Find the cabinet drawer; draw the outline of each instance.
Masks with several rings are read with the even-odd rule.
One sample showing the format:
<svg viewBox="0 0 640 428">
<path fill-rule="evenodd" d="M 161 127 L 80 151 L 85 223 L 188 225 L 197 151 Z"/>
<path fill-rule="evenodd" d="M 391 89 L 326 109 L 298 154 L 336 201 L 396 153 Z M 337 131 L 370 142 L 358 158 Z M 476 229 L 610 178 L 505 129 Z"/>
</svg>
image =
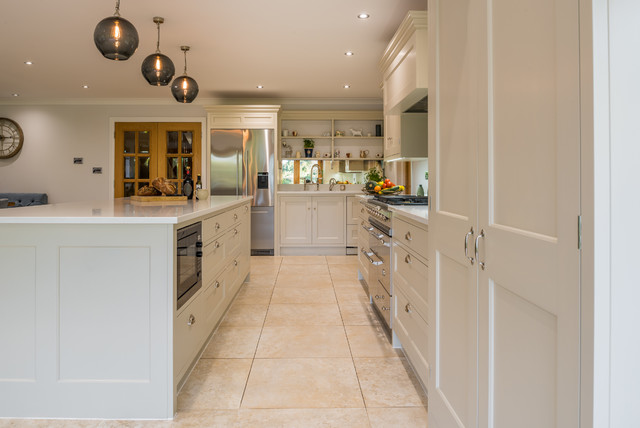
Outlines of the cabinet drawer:
<svg viewBox="0 0 640 428">
<path fill-rule="evenodd" d="M 241 224 L 235 224 L 224 236 L 227 247 L 227 254 L 233 254 L 237 252 L 241 248 L 245 238 L 243 235 L 244 230 Z"/>
<path fill-rule="evenodd" d="M 229 212 L 225 212 L 206 219 L 202 221 L 203 237 L 203 242 L 206 243 L 215 237 L 219 234 L 225 231 L 232 223 L 232 217 Z"/>
<path fill-rule="evenodd" d="M 427 287 L 428 285 L 428 266 L 397 243 L 393 247 L 393 266 L 394 274 L 393 279 L 396 290 L 399 286 L 415 307 L 416 311 L 425 319 L 427 319 L 428 305 Z"/>
<path fill-rule="evenodd" d="M 194 299 L 187 306 L 175 319 L 174 332 L 174 371 L 177 375 L 177 379 L 181 378 L 200 348 L 206 331 L 206 318 L 204 315 L 202 292 Z"/>
<path fill-rule="evenodd" d="M 205 318 L 206 316 L 205 323 L 206 328 L 205 335 L 206 336 L 216 324 L 224 311 L 224 305 L 227 275 L 226 274 L 227 270 L 222 270 L 218 275 L 211 283 L 207 285 L 203 291 L 202 296 Z"/>
<path fill-rule="evenodd" d="M 233 224 L 241 222 L 249 218 L 250 216 L 250 208 L 248 204 L 243 205 L 235 208 L 229 212 L 230 218 L 231 223 Z"/>
<path fill-rule="evenodd" d="M 426 259 L 427 257 L 427 232 L 426 230 L 413 225 L 399 218 L 395 217 L 393 219 L 393 237 L 395 242 L 399 242 L 405 245 L 418 254 Z"/>
<path fill-rule="evenodd" d="M 228 253 L 227 248 L 227 234 L 219 236 L 205 245 L 203 249 L 203 259 L 202 263 L 203 279 L 203 285 L 207 285 L 215 279 L 224 266 L 225 258 Z"/>
<path fill-rule="evenodd" d="M 428 327 L 427 323 L 416 311 L 412 309 L 408 299 L 401 290 L 395 289 L 393 298 L 395 302 L 394 318 L 393 329 L 416 372 L 425 386 L 428 384 L 427 381 L 429 365 L 427 361 L 427 335 Z"/>
<path fill-rule="evenodd" d="M 230 257 L 227 267 L 226 297 L 230 301 L 235 296 L 240 286 L 243 282 L 249 272 L 249 256 L 243 252 L 239 252 Z"/>
</svg>

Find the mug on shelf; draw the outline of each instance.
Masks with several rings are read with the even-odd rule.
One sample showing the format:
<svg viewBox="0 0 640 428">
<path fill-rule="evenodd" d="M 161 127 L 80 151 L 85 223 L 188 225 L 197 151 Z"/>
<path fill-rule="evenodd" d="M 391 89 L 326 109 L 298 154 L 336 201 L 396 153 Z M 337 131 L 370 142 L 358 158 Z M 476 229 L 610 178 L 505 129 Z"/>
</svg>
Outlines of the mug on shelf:
<svg viewBox="0 0 640 428">
<path fill-rule="evenodd" d="M 294 137 L 298 135 L 297 130 L 296 132 L 295 130 L 291 132 Z"/>
<path fill-rule="evenodd" d="M 351 158 L 351 153 L 346 153 L 346 157 L 349 158 Z"/>
<path fill-rule="evenodd" d="M 366 158 L 368 156 L 369 152 L 369 150 L 361 150 L 360 153 L 360 157 L 362 158 Z"/>
<path fill-rule="evenodd" d="M 282 132 L 282 136 L 286 136 L 285 137 L 289 135 L 289 130 L 287 129 L 283 129 Z"/>
</svg>

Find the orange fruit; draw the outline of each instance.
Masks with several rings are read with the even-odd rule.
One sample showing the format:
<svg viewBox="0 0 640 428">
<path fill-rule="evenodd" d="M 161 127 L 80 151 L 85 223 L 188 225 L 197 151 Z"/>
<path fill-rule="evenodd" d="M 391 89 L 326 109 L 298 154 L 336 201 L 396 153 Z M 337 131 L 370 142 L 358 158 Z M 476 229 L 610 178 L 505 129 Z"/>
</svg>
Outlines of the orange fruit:
<svg viewBox="0 0 640 428">
<path fill-rule="evenodd" d="M 378 192 L 382 189 L 381 188 L 380 186 L 375 186 L 374 191 Z"/>
</svg>

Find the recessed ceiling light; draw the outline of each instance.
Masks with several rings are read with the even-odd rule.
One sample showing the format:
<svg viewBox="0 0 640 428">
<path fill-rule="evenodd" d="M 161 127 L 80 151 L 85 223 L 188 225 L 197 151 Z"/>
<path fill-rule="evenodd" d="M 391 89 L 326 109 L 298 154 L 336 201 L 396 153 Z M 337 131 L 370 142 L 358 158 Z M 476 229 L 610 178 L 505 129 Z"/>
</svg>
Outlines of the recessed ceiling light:
<svg viewBox="0 0 640 428">
<path fill-rule="evenodd" d="M 257 85 L 256 88 L 261 89 L 263 89 L 263 85 Z"/>
<path fill-rule="evenodd" d="M 12 95 L 13 97 L 17 97 L 20 95 L 17 93 L 13 93 Z"/>
<path fill-rule="evenodd" d="M 348 84 L 346 84 L 344 85 L 343 86 L 344 89 L 349 89 L 350 87 L 350 85 Z"/>
<path fill-rule="evenodd" d="M 359 19 L 367 19 L 371 16 L 367 13 L 360 13 L 358 16 Z"/>
<path fill-rule="evenodd" d="M 89 85 L 82 85 L 83 90 L 84 89 L 88 89 L 89 87 Z"/>
<path fill-rule="evenodd" d="M 31 61 L 25 61 L 24 64 L 29 65 L 33 65 L 33 62 Z"/>
<path fill-rule="evenodd" d="M 348 56 L 352 56 L 355 54 L 351 51 L 347 51 L 346 53 L 345 51 L 345 55 Z"/>
</svg>

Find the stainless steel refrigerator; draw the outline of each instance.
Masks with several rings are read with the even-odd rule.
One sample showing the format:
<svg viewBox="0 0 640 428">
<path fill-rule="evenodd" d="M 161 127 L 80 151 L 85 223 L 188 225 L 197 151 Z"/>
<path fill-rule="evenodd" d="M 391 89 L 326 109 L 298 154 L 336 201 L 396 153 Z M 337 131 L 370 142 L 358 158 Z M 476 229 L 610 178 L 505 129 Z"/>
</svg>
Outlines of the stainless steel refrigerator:
<svg viewBox="0 0 640 428">
<path fill-rule="evenodd" d="M 251 219 L 251 255 L 273 255 L 274 249 L 274 190 L 275 180 L 274 129 L 211 129 L 210 188 L 211 195 L 253 195 Z"/>
</svg>

